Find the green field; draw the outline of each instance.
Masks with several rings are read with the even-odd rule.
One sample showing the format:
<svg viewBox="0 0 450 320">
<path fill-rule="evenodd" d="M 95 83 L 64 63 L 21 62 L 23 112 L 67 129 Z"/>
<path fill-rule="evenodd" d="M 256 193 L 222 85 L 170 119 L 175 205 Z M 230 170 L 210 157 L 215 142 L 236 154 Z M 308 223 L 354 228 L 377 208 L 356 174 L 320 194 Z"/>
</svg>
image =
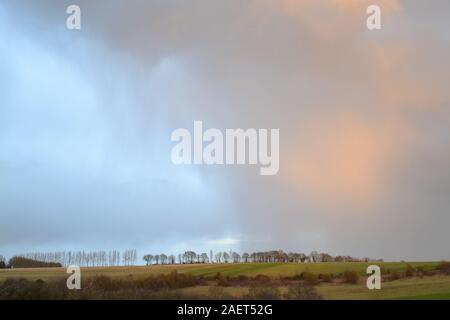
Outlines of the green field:
<svg viewBox="0 0 450 320">
<path fill-rule="evenodd" d="M 156 274 L 169 273 L 174 270 L 183 273 L 187 272 L 195 276 L 212 276 L 219 272 L 226 276 L 237 276 L 241 275 L 252 276 L 259 274 L 263 274 L 275 278 L 282 276 L 291 276 L 305 271 L 309 271 L 315 273 L 341 273 L 348 270 L 357 271 L 362 275 L 365 275 L 366 267 L 374 263 L 348 262 L 336 263 L 332 262 L 322 263 L 299 264 L 293 263 L 249 263 L 231 264 L 177 265 L 138 266 L 128 267 L 100 267 L 82 268 L 82 276 L 87 277 L 98 275 L 104 275 L 112 277 L 123 277 L 131 275 L 134 277 L 144 277 L 150 274 Z M 6 269 L 0 270 L 0 281 L 10 277 L 22 277 L 30 279 L 37 279 L 48 280 L 66 277 L 65 268 L 38 268 L 36 269 Z M 400 262 L 385 262 L 376 264 L 391 271 L 404 272 L 406 267 L 406 263 Z M 409 264 L 414 267 L 423 266 L 425 270 L 432 270 L 440 263 L 436 262 L 410 262 Z"/>
<path fill-rule="evenodd" d="M 431 277 L 403 279 L 389 282 L 382 283 L 382 290 L 367 290 L 364 280 L 355 285 L 341 284 L 321 284 L 315 287 L 317 291 L 324 299 L 331 300 L 401 300 L 450 300 L 450 276 L 433 276 Z M 248 292 L 248 287 L 227 287 L 223 290 L 229 295 L 238 298 Z M 188 293 L 207 294 L 209 288 L 206 286 L 187 288 L 183 290 Z M 286 291 L 286 287 L 279 287 L 282 293 Z"/>
<path fill-rule="evenodd" d="M 347 271 L 357 271 L 361 276 L 358 284 L 324 283 L 316 286 L 316 291 L 326 299 L 450 299 L 450 276 L 440 275 L 406 278 L 393 281 L 383 281 L 381 290 L 367 290 L 365 283 L 367 266 L 374 263 L 316 263 L 306 264 L 284 263 L 261 263 L 186 265 L 179 265 L 119 267 L 102 267 L 82 268 L 82 275 L 84 279 L 98 275 L 104 275 L 112 278 L 129 277 L 137 278 L 160 274 L 169 273 L 175 270 L 180 273 L 189 273 L 195 276 L 215 276 L 219 271 L 222 275 L 234 277 L 241 275 L 247 276 L 266 275 L 276 280 L 283 276 L 291 276 L 306 271 L 318 274 L 332 273 L 337 274 Z M 8 278 L 24 278 L 32 280 L 41 279 L 47 281 L 67 278 L 64 268 L 39 268 L 37 269 L 26 269 L 0 270 L 0 283 Z M 375 263 L 385 270 L 402 273 L 406 270 L 407 263 L 401 262 L 386 262 L 384 263 Z M 426 270 L 432 270 L 440 263 L 436 262 L 408 262 L 412 267 L 420 267 Z M 246 286 L 223 288 L 231 296 L 238 297 L 247 291 Z M 188 292 L 206 292 L 209 286 L 199 286 L 183 289 Z M 280 286 L 281 291 L 286 289 Z"/>
<path fill-rule="evenodd" d="M 450 276 L 432 276 L 430 277 L 401 279 L 382 283 L 382 290 L 367 290 L 364 280 L 355 285 L 341 284 L 327 284 L 318 286 L 317 290 L 325 299 L 399 299 L 403 300 L 408 299 L 450 299 Z"/>
</svg>

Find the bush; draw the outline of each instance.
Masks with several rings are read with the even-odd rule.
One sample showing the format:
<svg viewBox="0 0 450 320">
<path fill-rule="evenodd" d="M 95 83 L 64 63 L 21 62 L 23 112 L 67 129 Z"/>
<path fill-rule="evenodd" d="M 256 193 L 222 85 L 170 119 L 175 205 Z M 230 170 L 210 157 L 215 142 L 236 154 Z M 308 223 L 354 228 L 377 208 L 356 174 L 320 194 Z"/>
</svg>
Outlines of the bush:
<svg viewBox="0 0 450 320">
<path fill-rule="evenodd" d="M 171 289 L 182 288 L 193 286 L 194 286 L 200 283 L 201 279 L 193 277 L 191 274 L 187 274 L 183 273 L 181 274 L 176 271 L 173 271 L 169 274 L 160 276 L 165 283 L 166 286 Z"/>
<path fill-rule="evenodd" d="M 180 274 L 175 271 L 168 274 L 163 274 L 155 276 L 149 276 L 145 278 L 134 279 L 130 276 L 125 279 L 114 279 L 103 275 L 90 278 L 89 277 L 84 287 L 88 289 L 104 291 L 116 291 L 124 289 L 132 289 L 156 291 L 167 289 L 176 289 L 194 286 L 200 283 L 199 277 L 198 279 L 189 274 Z"/>
<path fill-rule="evenodd" d="M 358 273 L 355 271 L 345 271 L 342 276 L 344 280 L 344 282 L 350 284 L 354 284 L 358 283 L 359 277 Z"/>
<path fill-rule="evenodd" d="M 314 288 L 310 286 L 300 285 L 294 285 L 288 287 L 288 290 L 284 297 L 289 300 L 322 300 L 322 297 L 318 294 Z"/>
<path fill-rule="evenodd" d="M 249 279 L 249 277 L 245 275 L 238 275 L 240 276 L 236 277 L 236 280 L 241 281 L 248 281 Z"/>
<path fill-rule="evenodd" d="M 415 269 L 409 264 L 407 264 L 405 272 L 405 276 L 408 277 L 410 277 L 414 276 L 415 272 Z"/>
<path fill-rule="evenodd" d="M 259 274 L 255 276 L 254 279 L 256 281 L 265 283 L 270 282 L 271 278 L 267 276 L 262 274 Z"/>
<path fill-rule="evenodd" d="M 306 271 L 301 274 L 301 279 L 305 281 L 308 285 L 317 285 L 319 282 L 318 276 L 316 274 Z"/>
<path fill-rule="evenodd" d="M 154 276 L 138 279 L 131 277 L 116 279 L 101 275 L 87 278 L 83 281 L 82 290 L 67 290 L 66 279 L 48 282 L 41 280 L 33 281 L 25 279 L 8 279 L 0 284 L 0 300 L 5 299 L 23 300 L 44 299 L 152 299 L 172 299 L 201 298 L 194 295 L 186 297 L 179 289 L 200 284 L 200 280 L 188 274 L 173 273 Z"/>
<path fill-rule="evenodd" d="M 216 275 L 212 276 L 211 279 L 214 280 L 218 280 L 221 276 L 222 278 L 222 274 L 219 272 L 217 272 Z"/>
<path fill-rule="evenodd" d="M 224 276 L 220 274 L 219 273 L 219 277 L 217 277 L 216 281 L 218 286 L 227 287 L 231 285 L 229 278 Z"/>
<path fill-rule="evenodd" d="M 392 281 L 397 280 L 401 278 L 399 273 L 395 271 L 391 273 L 390 278 Z"/>
<path fill-rule="evenodd" d="M 142 279 L 134 280 L 135 286 L 139 287 L 138 288 L 154 290 L 169 289 L 176 289 L 194 286 L 200 283 L 200 279 L 194 277 L 190 274 L 181 274 L 173 270 L 170 274 L 163 274 L 156 276 L 152 276 Z"/>
<path fill-rule="evenodd" d="M 138 279 L 134 281 L 134 286 L 140 289 L 156 291 L 169 288 L 169 285 L 162 277 L 158 276 L 150 276 L 142 279 Z M 124 286 L 132 288 L 133 286 L 133 281 L 129 281 L 128 285 Z"/>
<path fill-rule="evenodd" d="M 294 274 L 296 275 L 284 277 L 284 279 L 289 280 L 302 280 L 302 274 Z"/>
<path fill-rule="evenodd" d="M 333 274 L 319 274 L 319 279 L 323 281 L 324 282 L 328 282 L 326 283 L 332 282 L 333 278 Z"/>
<path fill-rule="evenodd" d="M 51 283 L 47 283 L 40 279 L 33 281 L 25 279 L 13 279 L 11 278 L 4 281 L 0 286 L 0 299 L 11 300 L 34 300 L 43 299 L 47 300 L 54 299 L 65 299 L 67 292 L 67 288 L 63 284 L 59 282 Z"/>
<path fill-rule="evenodd" d="M 86 282 L 85 287 L 91 289 L 91 288 L 104 291 L 114 291 L 119 289 L 124 286 L 123 281 L 119 280 L 113 280 L 106 276 L 101 275 L 90 278 L 88 278 Z"/>
<path fill-rule="evenodd" d="M 436 268 L 436 270 L 437 270 L 446 274 L 450 274 L 450 262 L 446 262 L 444 261 L 440 263 Z"/>
<path fill-rule="evenodd" d="M 279 291 L 276 287 L 269 286 L 253 285 L 254 286 L 250 286 L 248 294 L 245 297 L 245 299 L 254 300 L 277 300 L 281 299 L 281 295 Z"/>
</svg>

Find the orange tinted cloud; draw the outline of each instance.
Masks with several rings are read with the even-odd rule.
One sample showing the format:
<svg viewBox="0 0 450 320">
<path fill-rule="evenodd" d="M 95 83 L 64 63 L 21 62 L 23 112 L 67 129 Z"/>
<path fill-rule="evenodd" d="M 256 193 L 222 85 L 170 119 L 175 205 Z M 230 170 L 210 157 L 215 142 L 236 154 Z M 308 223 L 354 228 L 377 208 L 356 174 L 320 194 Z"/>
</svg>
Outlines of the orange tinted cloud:
<svg viewBox="0 0 450 320">
<path fill-rule="evenodd" d="M 402 38 L 395 31 L 390 22 L 406 23 L 406 20 L 391 19 L 382 33 L 368 33 L 365 27 L 365 8 L 375 2 L 355 0 L 306 1 L 280 0 L 281 7 L 290 15 L 298 18 L 299 26 L 308 36 L 301 34 L 301 43 L 305 43 L 305 39 L 315 39 L 308 43 L 308 63 L 298 72 L 305 73 L 310 72 L 320 85 L 323 96 L 315 97 L 301 107 L 309 111 L 303 114 L 305 121 L 298 124 L 297 139 L 291 143 L 281 170 L 285 167 L 285 176 L 299 193 L 304 193 L 320 203 L 327 201 L 361 202 L 370 203 L 381 199 L 382 193 L 392 189 L 388 182 L 397 160 L 408 161 L 406 156 L 413 140 L 422 135 L 417 120 L 418 112 L 432 112 L 450 100 L 450 93 L 444 88 L 448 81 L 448 67 L 432 61 L 429 48 L 436 48 L 437 44 L 431 40 Z M 398 1 L 376 1 L 382 8 L 384 15 L 402 9 Z M 316 109 L 313 104 L 320 105 Z"/>
<path fill-rule="evenodd" d="M 401 128 L 393 124 L 384 124 L 374 123 L 353 114 L 346 114 L 334 118 L 324 117 L 308 118 L 308 125 L 302 125 L 297 139 L 290 152 L 286 162 L 287 178 L 298 191 L 321 201 L 336 201 L 360 203 L 367 203 L 374 199 L 381 191 L 387 168 L 396 146 L 396 140 L 391 137 L 401 132 Z"/>
<path fill-rule="evenodd" d="M 333 37 L 339 37 L 339 33 L 344 34 L 344 33 L 356 35 L 365 31 L 367 15 L 366 9 L 375 2 L 371 0 L 328 0 L 324 1 L 318 0 L 275 0 L 275 2 L 287 16 L 291 17 L 298 22 L 300 29 L 305 27 L 317 37 L 326 41 Z M 397 0 L 379 0 L 375 3 L 380 6 L 382 11 L 382 22 L 385 16 L 397 11 L 402 8 Z"/>
<path fill-rule="evenodd" d="M 385 13 L 389 13 L 400 8 L 399 2 L 396 0 L 379 0 L 375 2 L 371 0 L 330 0 L 326 1 L 316 0 L 276 0 L 282 7 L 285 10 L 290 13 L 299 13 L 303 10 L 310 9 L 324 8 L 333 9 L 358 10 L 367 8 L 369 5 L 376 4 L 380 6 L 384 10 Z"/>
<path fill-rule="evenodd" d="M 446 87 L 449 80 L 450 70 L 448 66 L 433 62 L 429 54 L 429 47 L 436 47 L 433 43 L 425 42 L 419 47 L 417 43 L 409 43 L 404 41 L 400 43 L 397 43 L 374 46 L 370 53 L 372 60 L 372 64 L 371 73 L 377 83 L 380 107 L 384 107 L 386 111 L 398 111 L 399 109 L 428 110 L 441 106 L 450 100 L 450 92 Z"/>
</svg>

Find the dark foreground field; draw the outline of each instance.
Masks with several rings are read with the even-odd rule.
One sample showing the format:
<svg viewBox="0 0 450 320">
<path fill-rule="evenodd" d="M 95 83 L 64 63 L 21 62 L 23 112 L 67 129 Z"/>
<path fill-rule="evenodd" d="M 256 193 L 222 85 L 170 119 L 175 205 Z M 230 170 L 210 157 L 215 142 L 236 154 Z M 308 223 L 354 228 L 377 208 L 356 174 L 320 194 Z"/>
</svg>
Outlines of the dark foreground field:
<svg viewBox="0 0 450 320">
<path fill-rule="evenodd" d="M 366 268 L 371 263 L 321 263 L 305 264 L 283 263 L 269 263 L 183 265 L 82 268 L 82 290 L 68 291 L 65 283 L 68 276 L 63 268 L 23 269 L 0 270 L 0 299 L 450 299 L 450 267 L 448 263 L 430 262 L 393 263 L 377 263 L 382 269 L 383 280 L 381 290 L 367 290 L 366 285 Z"/>
</svg>

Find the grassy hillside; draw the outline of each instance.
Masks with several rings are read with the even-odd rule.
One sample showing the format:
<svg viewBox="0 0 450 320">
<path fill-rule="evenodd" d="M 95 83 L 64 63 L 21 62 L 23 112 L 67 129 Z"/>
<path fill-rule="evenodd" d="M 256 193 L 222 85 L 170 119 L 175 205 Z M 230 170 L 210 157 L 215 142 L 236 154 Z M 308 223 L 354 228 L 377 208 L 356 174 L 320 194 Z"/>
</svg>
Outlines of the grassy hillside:
<svg viewBox="0 0 450 320">
<path fill-rule="evenodd" d="M 379 299 L 384 300 L 396 299 L 401 300 L 450 300 L 450 276 L 433 276 L 431 277 L 402 279 L 390 282 L 382 283 L 382 290 L 368 290 L 363 279 L 357 285 L 339 284 L 321 284 L 315 287 L 317 291 L 324 299 L 331 300 L 375 300 Z M 235 298 L 239 298 L 248 293 L 248 287 L 226 287 L 222 289 L 226 295 Z M 202 294 L 207 295 L 210 289 L 208 286 L 199 286 L 184 289 L 183 291 L 188 294 Z M 287 291 L 287 287 L 279 287 L 280 292 L 283 293 Z"/>
<path fill-rule="evenodd" d="M 213 276 L 220 272 L 224 276 L 236 277 L 241 275 L 252 277 L 261 274 L 271 277 L 276 287 L 282 294 L 288 290 L 284 282 L 279 280 L 280 277 L 292 276 L 307 271 L 317 274 L 339 274 L 345 271 L 356 271 L 361 275 L 357 284 L 346 284 L 341 282 L 323 283 L 315 286 L 317 293 L 326 299 L 450 299 L 450 276 L 442 274 L 420 277 L 416 276 L 406 277 L 392 281 L 382 281 L 382 290 L 368 290 L 365 283 L 366 279 L 366 267 L 372 263 L 316 263 L 312 264 L 276 263 L 267 264 L 261 263 L 249 264 L 180 265 L 120 267 L 108 267 L 82 268 L 82 279 L 87 279 L 95 276 L 102 275 L 115 279 L 143 279 L 151 275 L 167 274 L 175 270 L 179 273 L 186 273 L 196 276 Z M 0 283 L 9 278 L 25 278 L 31 280 L 42 280 L 52 282 L 56 280 L 64 280 L 68 276 L 63 268 L 37 268 L 35 269 L 24 269 L 0 270 Z M 244 283 L 240 285 L 227 286 L 219 288 L 227 297 L 240 298 L 246 295 L 249 289 L 248 285 Z M 182 289 L 183 293 L 208 296 L 211 289 L 217 285 L 211 284 L 203 284 Z M 378 263 L 383 269 L 392 272 L 404 273 L 408 264 L 399 262 Z M 410 262 L 411 266 L 425 270 L 434 270 L 439 262 Z"/>
<path fill-rule="evenodd" d="M 98 275 L 105 275 L 111 277 L 125 277 L 131 275 L 134 277 L 144 277 L 150 274 L 156 274 L 169 273 L 174 270 L 176 270 L 181 273 L 190 273 L 195 276 L 212 276 L 219 272 L 226 276 L 237 276 L 241 275 L 252 276 L 259 274 L 263 274 L 275 278 L 282 276 L 291 276 L 306 271 L 317 273 L 341 273 L 348 270 L 357 271 L 361 276 L 365 275 L 367 266 L 374 263 L 348 262 L 350 263 L 340 262 L 338 263 L 313 263 L 307 264 L 285 263 L 255 263 L 227 264 L 183 265 L 170 265 L 144 266 L 122 267 L 102 267 L 82 268 L 82 277 L 88 277 Z M 65 268 L 38 268 L 34 269 L 16 269 L 10 270 L 6 269 L 0 270 L 0 281 L 10 277 L 17 278 L 21 278 L 49 280 L 67 277 Z M 398 262 L 375 263 L 389 271 L 404 272 L 406 268 L 406 263 Z M 436 262 L 413 262 L 408 263 L 414 267 L 423 266 L 425 270 L 430 270 L 435 268 L 440 263 Z"/>
<path fill-rule="evenodd" d="M 408 299 L 450 299 L 450 276 L 431 276 L 433 277 L 414 278 L 410 278 L 387 282 L 382 283 L 382 290 L 367 290 L 364 279 L 355 285 L 341 284 L 324 284 L 317 287 L 317 291 L 326 299 L 399 299 L 403 300 Z"/>
</svg>

